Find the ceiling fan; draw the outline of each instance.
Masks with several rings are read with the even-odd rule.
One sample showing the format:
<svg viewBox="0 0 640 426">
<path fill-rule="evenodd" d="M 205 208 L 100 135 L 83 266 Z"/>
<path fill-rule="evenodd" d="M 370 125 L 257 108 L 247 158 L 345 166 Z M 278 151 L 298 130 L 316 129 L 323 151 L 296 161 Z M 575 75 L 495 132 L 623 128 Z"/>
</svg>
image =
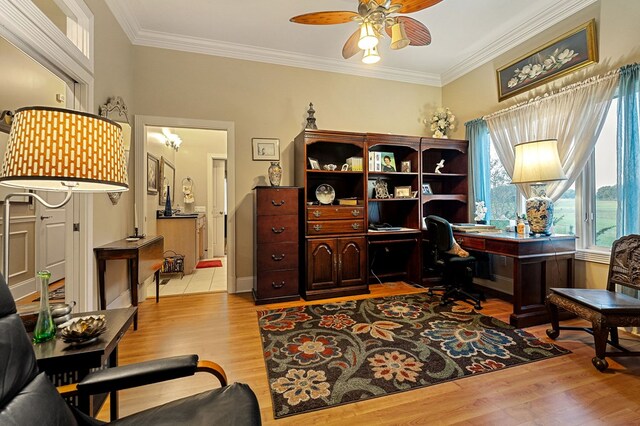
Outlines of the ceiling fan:
<svg viewBox="0 0 640 426">
<path fill-rule="evenodd" d="M 369 64 L 378 62 L 380 58 L 377 49 L 379 39 L 384 37 L 385 32 L 391 39 L 390 47 L 395 50 L 410 46 L 423 46 L 431 43 L 431 34 L 425 25 L 414 19 L 406 16 L 395 16 L 396 13 L 406 14 L 418 11 L 432 6 L 443 0 L 359 0 L 357 12 L 347 11 L 336 11 L 314 12 L 293 17 L 289 20 L 295 23 L 315 25 L 327 25 L 357 22 L 360 26 L 347 40 L 342 50 L 342 55 L 346 60 L 362 50 L 364 53 L 362 61 Z"/>
</svg>

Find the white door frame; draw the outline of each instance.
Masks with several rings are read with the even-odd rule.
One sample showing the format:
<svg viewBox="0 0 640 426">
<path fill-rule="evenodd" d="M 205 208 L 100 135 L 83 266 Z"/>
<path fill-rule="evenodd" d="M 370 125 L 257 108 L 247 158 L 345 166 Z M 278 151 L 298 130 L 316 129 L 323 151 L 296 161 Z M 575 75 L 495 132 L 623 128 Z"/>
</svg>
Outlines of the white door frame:
<svg viewBox="0 0 640 426">
<path fill-rule="evenodd" d="M 237 290 L 236 275 L 235 230 L 235 215 L 237 208 L 235 198 L 235 122 L 226 121 L 206 120 L 169 117 L 136 115 L 134 120 L 135 142 L 135 188 L 136 186 L 135 203 L 142 208 L 137 208 L 138 214 L 138 223 L 142 225 L 142 232 L 147 233 L 147 224 L 143 217 L 147 210 L 146 179 L 147 146 L 146 133 L 146 127 L 150 126 L 161 127 L 177 127 L 226 131 L 227 139 L 226 143 L 227 149 L 227 192 L 228 196 L 227 237 L 228 250 L 227 255 L 227 291 L 234 294 Z"/>
<path fill-rule="evenodd" d="M 209 153 L 207 156 L 207 206 L 207 219 L 209 219 L 213 206 L 213 197 L 211 196 L 213 183 L 213 160 L 223 160 L 225 163 L 225 172 L 228 173 L 229 162 L 227 156 Z M 213 244 L 214 228 L 211 223 L 207 222 L 208 227 L 207 232 L 208 247 L 207 248 L 209 257 L 213 257 Z M 229 192 L 228 188 L 226 188 L 227 196 Z M 227 211 L 228 207 L 229 202 L 227 202 Z M 228 230 L 226 234 L 230 234 Z"/>
<path fill-rule="evenodd" d="M 68 91 L 68 106 L 78 110 L 90 111 L 94 103 L 93 97 L 94 81 L 93 72 L 94 60 L 91 48 L 87 48 L 88 56 L 82 53 L 46 16 L 31 0 L 0 0 L 0 34 L 46 68 L 73 86 Z M 67 257 L 65 279 L 66 299 L 77 301 L 76 311 L 87 311 L 94 310 L 97 302 L 94 268 L 95 261 L 93 255 L 93 199 L 91 194 L 74 194 L 73 215 L 68 215 L 65 227 L 65 248 Z M 88 44 L 93 45 L 93 14 L 82 0 L 64 0 L 65 3 L 73 4 L 75 12 L 82 16 L 81 20 L 86 27 Z M 73 223 L 79 224 L 79 231 L 74 232 Z"/>
</svg>

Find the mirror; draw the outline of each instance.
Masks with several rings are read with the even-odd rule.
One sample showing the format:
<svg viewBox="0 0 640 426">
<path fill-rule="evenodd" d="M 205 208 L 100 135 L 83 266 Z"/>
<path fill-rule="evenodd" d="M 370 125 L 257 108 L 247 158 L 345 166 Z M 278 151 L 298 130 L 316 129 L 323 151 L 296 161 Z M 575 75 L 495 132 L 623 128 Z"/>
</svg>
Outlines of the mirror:
<svg viewBox="0 0 640 426">
<path fill-rule="evenodd" d="M 125 156 L 128 169 L 129 165 L 129 158 L 131 139 L 131 127 L 127 112 L 128 110 L 126 105 L 121 97 L 118 96 L 109 98 L 106 103 L 99 107 L 99 115 L 110 119 L 119 123 L 122 127 L 123 140 L 125 149 Z M 119 202 L 122 192 L 107 192 L 108 196 L 114 206 Z"/>
</svg>

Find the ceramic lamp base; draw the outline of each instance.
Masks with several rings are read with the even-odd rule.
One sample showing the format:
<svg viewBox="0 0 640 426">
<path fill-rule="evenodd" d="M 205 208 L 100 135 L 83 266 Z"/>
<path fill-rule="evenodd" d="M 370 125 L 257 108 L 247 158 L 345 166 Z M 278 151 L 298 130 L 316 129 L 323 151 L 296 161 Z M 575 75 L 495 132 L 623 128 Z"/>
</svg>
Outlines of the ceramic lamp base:
<svg viewBox="0 0 640 426">
<path fill-rule="evenodd" d="M 552 200 L 546 196 L 544 190 L 537 194 L 526 200 L 526 213 L 530 228 L 530 235 L 551 235 L 551 229 L 553 222 L 554 205 Z"/>
</svg>

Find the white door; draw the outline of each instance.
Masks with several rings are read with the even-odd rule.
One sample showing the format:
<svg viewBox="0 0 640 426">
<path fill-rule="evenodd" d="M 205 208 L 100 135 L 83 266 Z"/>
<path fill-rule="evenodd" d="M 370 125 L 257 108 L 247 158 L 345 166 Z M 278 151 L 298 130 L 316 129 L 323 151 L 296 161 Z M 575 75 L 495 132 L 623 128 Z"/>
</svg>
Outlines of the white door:
<svg viewBox="0 0 640 426">
<path fill-rule="evenodd" d="M 44 206 L 40 203 L 36 202 L 37 247 L 36 270 L 48 269 L 51 273 L 50 283 L 65 278 L 65 223 L 67 211 L 72 213 L 73 197 L 70 202 L 58 209 L 50 209 Z M 62 192 L 51 192 L 43 191 L 37 193 L 49 203 L 53 204 L 57 204 L 64 200 L 66 193 Z"/>
<path fill-rule="evenodd" d="M 224 233 L 226 208 L 226 180 L 225 176 L 226 160 L 216 159 L 212 159 L 213 164 L 212 171 L 212 207 L 209 212 L 209 225 L 212 232 L 209 233 L 211 240 L 210 244 L 211 248 L 209 255 L 211 257 L 218 257 L 226 255 L 225 248 L 225 237 Z"/>
</svg>

